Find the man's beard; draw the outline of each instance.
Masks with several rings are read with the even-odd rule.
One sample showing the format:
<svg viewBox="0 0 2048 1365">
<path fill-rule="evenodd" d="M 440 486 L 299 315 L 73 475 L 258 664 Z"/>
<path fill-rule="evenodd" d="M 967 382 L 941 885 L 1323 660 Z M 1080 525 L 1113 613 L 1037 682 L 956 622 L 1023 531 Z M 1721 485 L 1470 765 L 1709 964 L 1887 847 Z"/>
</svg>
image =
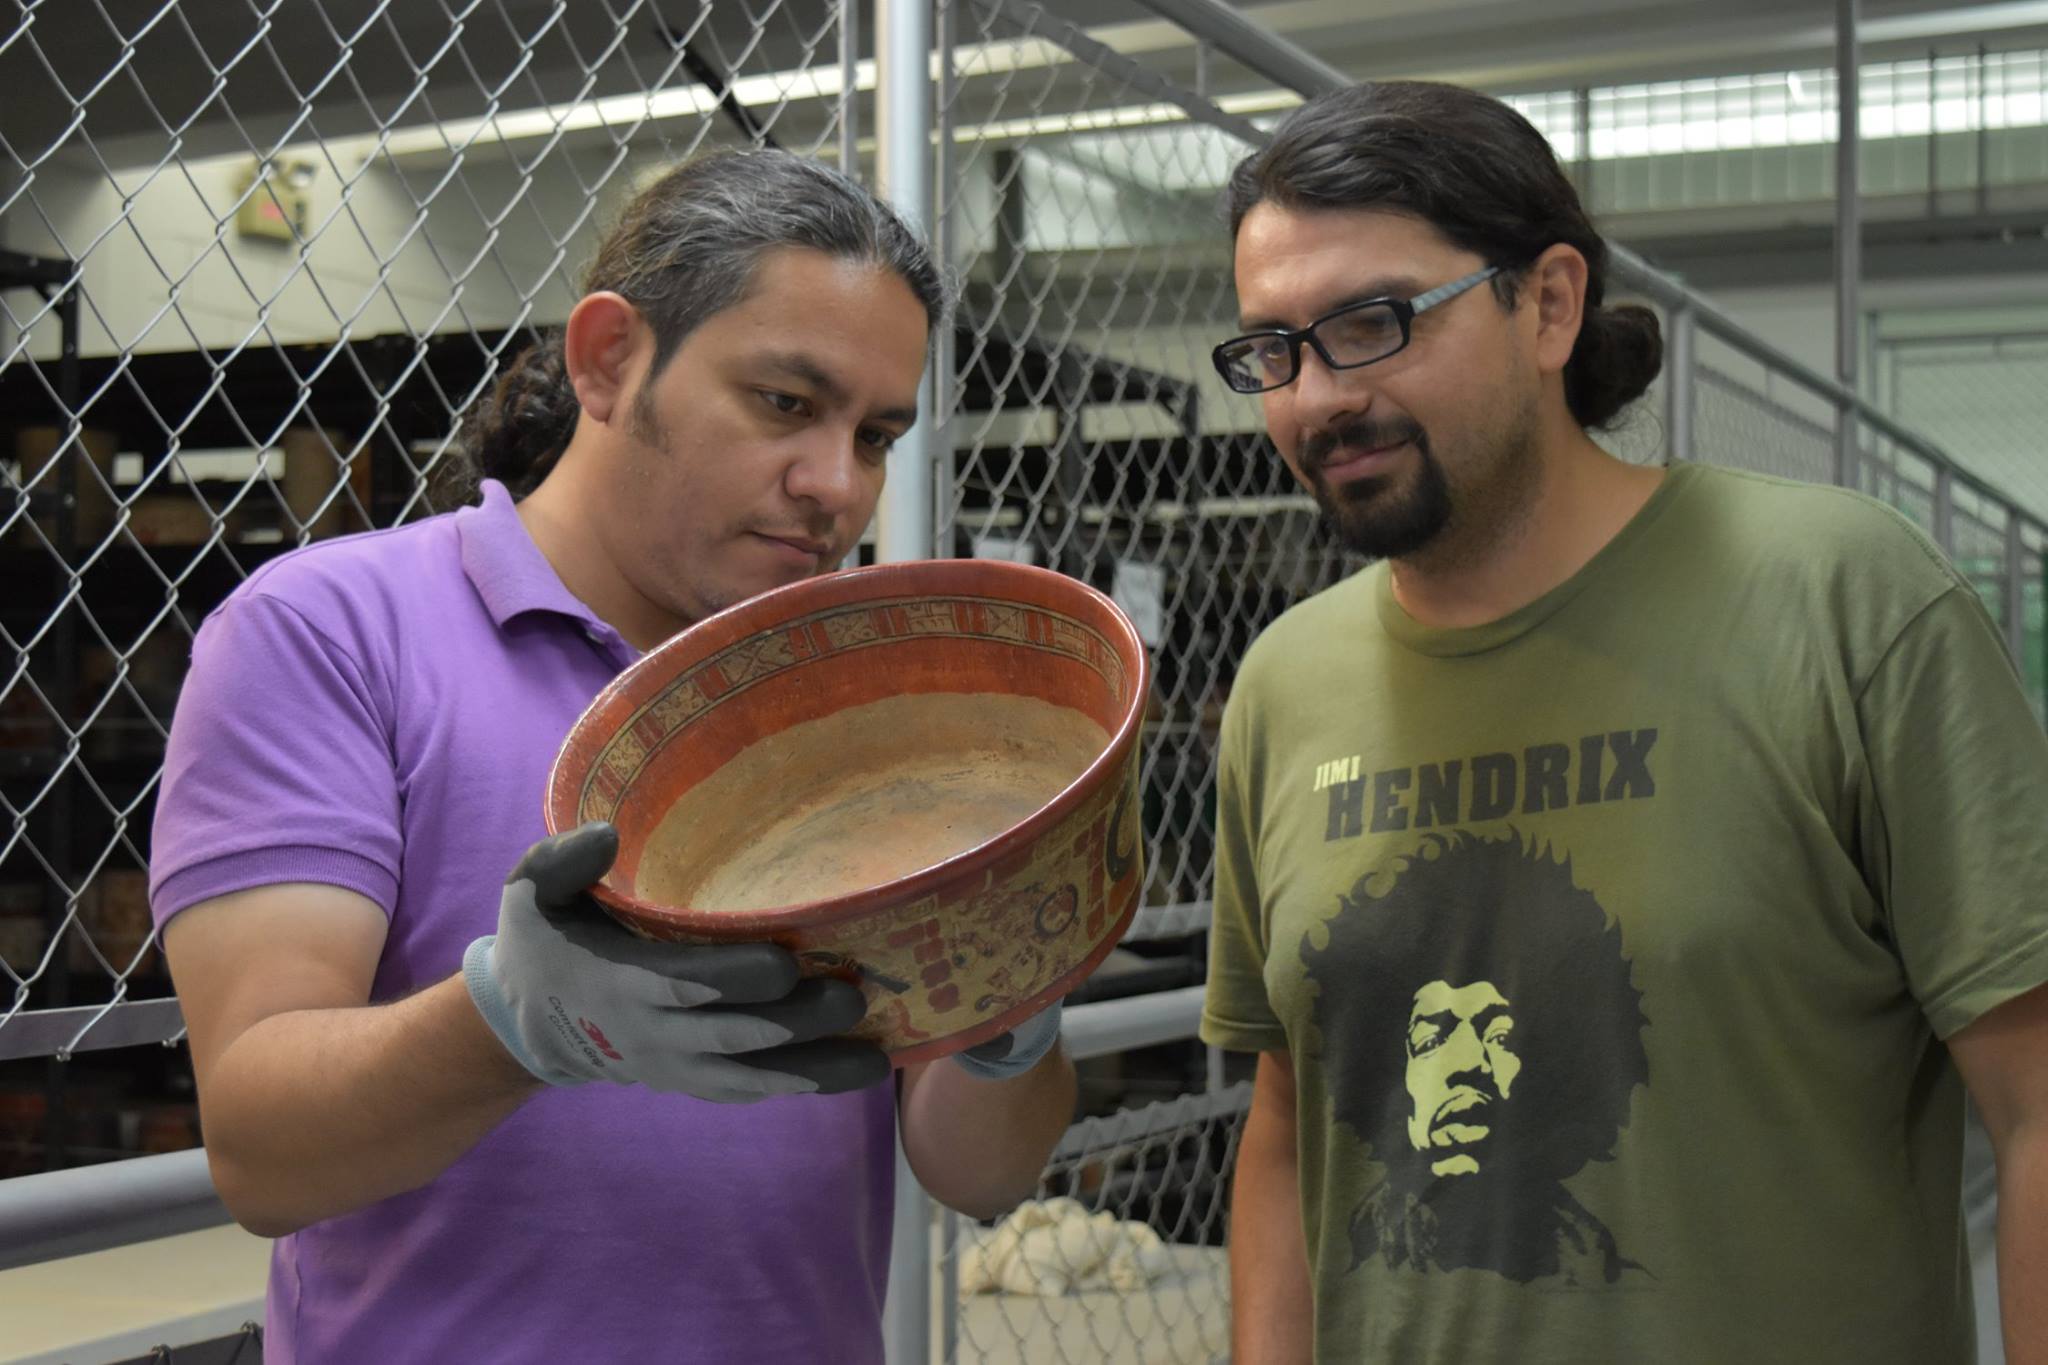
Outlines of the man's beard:
<svg viewBox="0 0 2048 1365">
<path fill-rule="evenodd" d="M 1483 459 L 1467 471 L 1471 480 L 1454 493 L 1444 466 L 1435 454 L 1428 433 L 1410 419 L 1354 422 L 1308 437 L 1300 448 L 1301 465 L 1320 508 L 1347 549 L 1368 559 L 1405 559 L 1431 548 L 1445 551 L 1447 529 L 1463 548 L 1451 547 L 1453 557 L 1470 552 L 1475 536 L 1496 543 L 1529 509 L 1538 476 L 1534 404 L 1525 406 Z M 1333 489 L 1322 476 L 1325 467 L 1352 454 L 1406 443 L 1416 451 L 1416 469 L 1409 487 L 1399 485 L 1399 471 L 1353 480 Z"/>
<path fill-rule="evenodd" d="M 1367 558 L 1401 558 L 1412 555 L 1435 539 L 1449 521 L 1453 510 L 1449 483 L 1424 430 L 1410 420 L 1390 423 L 1356 422 L 1307 437 L 1301 449 L 1301 465 L 1320 508 L 1347 549 Z M 1414 447 L 1418 466 L 1411 488 L 1399 489 L 1395 472 L 1354 480 L 1333 489 L 1321 472 L 1331 461 L 1366 451 L 1404 444 Z"/>
</svg>

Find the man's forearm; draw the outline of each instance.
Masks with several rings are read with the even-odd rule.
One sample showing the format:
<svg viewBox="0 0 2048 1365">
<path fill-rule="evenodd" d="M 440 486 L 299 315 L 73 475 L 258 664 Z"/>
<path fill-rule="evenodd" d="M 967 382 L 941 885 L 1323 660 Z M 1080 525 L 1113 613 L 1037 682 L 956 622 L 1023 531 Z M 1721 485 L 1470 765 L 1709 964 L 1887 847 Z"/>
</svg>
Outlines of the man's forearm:
<svg viewBox="0 0 2048 1365">
<path fill-rule="evenodd" d="M 904 1076 L 901 1121 L 906 1156 L 921 1185 L 935 1198 L 957 1211 L 979 1218 L 996 1217 L 1033 1193 L 1049 1154 L 1072 1119 L 1077 1084 L 1071 1063 L 1057 1047 L 1027 1073 L 997 1082 L 976 1077 L 948 1060 L 908 1068 Z"/>
<path fill-rule="evenodd" d="M 1312 1359 L 1313 1308 L 1300 1213 L 1297 1162 L 1290 1135 L 1266 1133 L 1256 1110 L 1247 1124 L 1235 1172 L 1229 1236 L 1233 1358 L 1237 1365 L 1307 1365 Z"/>
<path fill-rule="evenodd" d="M 2005 1139 L 1998 1160 L 1998 1276 L 2006 1365 L 2048 1365 L 2048 1126 L 2036 1131 L 2022 1130 Z"/>
<path fill-rule="evenodd" d="M 499 1044 L 475 1008 L 459 975 L 397 1003 L 361 1007 L 288 1011 L 251 1025 L 222 1052 L 205 1079 L 201 1114 L 213 1178 L 231 1212 L 251 1231 L 274 1237 L 421 1186 L 443 1171 L 541 1087 Z"/>
</svg>

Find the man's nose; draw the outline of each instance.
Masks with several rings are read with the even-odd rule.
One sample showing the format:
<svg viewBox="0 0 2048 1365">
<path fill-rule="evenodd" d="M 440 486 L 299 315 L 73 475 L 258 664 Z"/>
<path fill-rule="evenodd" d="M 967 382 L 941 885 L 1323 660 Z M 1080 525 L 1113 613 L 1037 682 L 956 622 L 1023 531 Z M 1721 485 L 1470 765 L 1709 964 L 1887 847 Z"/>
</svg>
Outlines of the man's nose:
<svg viewBox="0 0 2048 1365">
<path fill-rule="evenodd" d="M 855 511 L 869 488 L 860 454 L 855 448 L 853 434 L 821 427 L 799 453 L 785 475 L 785 488 L 793 499 L 814 505 L 818 510 L 836 519 Z"/>
<path fill-rule="evenodd" d="M 1332 370 L 1311 345 L 1303 344 L 1299 368 L 1292 386 L 1296 421 L 1304 430 L 1325 431 L 1345 421 L 1366 415 L 1371 405 L 1373 389 L 1360 370 Z"/>
</svg>

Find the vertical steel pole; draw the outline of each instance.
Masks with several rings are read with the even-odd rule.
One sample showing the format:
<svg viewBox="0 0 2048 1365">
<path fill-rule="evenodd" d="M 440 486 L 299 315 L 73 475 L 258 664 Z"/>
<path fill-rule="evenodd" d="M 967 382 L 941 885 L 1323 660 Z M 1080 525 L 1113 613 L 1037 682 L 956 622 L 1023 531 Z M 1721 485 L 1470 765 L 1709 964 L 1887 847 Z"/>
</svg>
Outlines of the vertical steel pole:
<svg viewBox="0 0 2048 1365">
<path fill-rule="evenodd" d="M 885 1353 L 888 1365 L 929 1365 L 931 1354 L 931 1227 L 933 1207 L 912 1172 L 898 1137 L 891 1250 L 884 1316 Z"/>
<path fill-rule="evenodd" d="M 1836 243 L 1835 247 L 1837 372 L 1843 387 L 1853 394 L 1857 388 L 1859 292 L 1861 270 L 1859 18 L 1860 0 L 1836 0 L 1838 114 Z M 1860 424 L 1857 407 L 1845 401 L 1838 404 L 1834 477 L 1837 484 L 1854 487 L 1856 481 Z"/>
<path fill-rule="evenodd" d="M 958 269 L 955 206 L 958 195 L 957 151 L 954 138 L 958 79 L 954 61 L 958 14 L 955 0 L 937 0 L 935 43 L 938 87 L 934 163 L 933 251 L 944 279 L 956 283 L 963 275 Z M 934 338 L 932 359 L 934 412 L 930 435 L 934 495 L 930 515 L 935 556 L 952 557 L 951 528 L 955 470 L 954 450 L 950 427 L 958 400 L 956 388 L 956 335 L 951 317 Z"/>
<path fill-rule="evenodd" d="M 927 234 L 932 223 L 932 0 L 877 0 L 875 25 L 877 188 L 915 230 Z M 908 1164 L 898 1137 L 892 1243 L 884 1323 L 885 1350 L 890 1365 L 928 1365 L 930 1358 L 931 1270 L 931 1206 Z M 932 425 L 936 407 L 933 374 L 930 365 L 919 391 L 919 420 L 893 448 L 878 524 L 877 561 L 886 562 L 929 558 L 933 547 Z"/>
<path fill-rule="evenodd" d="M 858 98 L 859 0 L 838 0 L 838 53 L 841 76 L 841 92 L 839 138 L 839 168 L 845 174 L 858 178 L 858 143 L 859 133 Z"/>
<path fill-rule="evenodd" d="M 2025 605 L 2026 601 L 2024 572 L 2025 554 L 2021 513 L 2008 503 L 2002 580 L 2005 636 L 2011 656 L 2024 677 L 2026 638 Z"/>
<path fill-rule="evenodd" d="M 876 11 L 876 59 L 877 189 L 917 232 L 928 234 L 932 221 L 932 0 L 878 0 Z M 920 390 L 918 422 L 893 448 L 878 520 L 877 559 L 882 562 L 923 559 L 932 556 L 932 427 L 936 403 L 930 366 Z"/>
<path fill-rule="evenodd" d="M 1591 147 L 1591 89 L 1582 85 L 1574 91 L 1574 162 L 1579 196 L 1588 213 L 1596 211 L 1593 201 L 1593 161 Z"/>
<path fill-rule="evenodd" d="M 1670 334 L 1667 340 L 1665 372 L 1666 431 L 1669 457 L 1673 460 L 1691 460 L 1695 458 L 1695 436 L 1696 314 L 1689 302 L 1679 302 L 1670 311 Z"/>
<path fill-rule="evenodd" d="M 63 731 L 55 761 L 62 768 L 47 799 L 51 828 L 46 844 L 53 880 L 46 886 L 45 919 L 52 948 L 45 999 L 49 1009 L 66 1008 L 71 1002 L 68 944 L 59 938 L 83 888 L 72 884 L 77 872 L 74 850 L 79 788 L 79 739 L 74 729 L 81 649 L 76 619 L 83 606 L 68 593 L 50 635 L 48 681 L 53 705 Z M 57 387 L 66 433 L 57 452 L 54 547 L 65 573 L 76 576 L 80 559 L 79 516 L 88 453 L 80 408 L 80 286 L 74 278 L 59 294 L 60 350 Z M 68 1061 L 53 1055 L 45 1066 L 45 1170 L 68 1166 Z"/>
<path fill-rule="evenodd" d="M 1934 504 L 1932 513 L 1934 537 L 1939 547 L 1953 560 L 1956 553 L 1954 530 L 1953 477 L 1951 469 L 1946 465 L 1937 467 L 1935 475 Z"/>
</svg>

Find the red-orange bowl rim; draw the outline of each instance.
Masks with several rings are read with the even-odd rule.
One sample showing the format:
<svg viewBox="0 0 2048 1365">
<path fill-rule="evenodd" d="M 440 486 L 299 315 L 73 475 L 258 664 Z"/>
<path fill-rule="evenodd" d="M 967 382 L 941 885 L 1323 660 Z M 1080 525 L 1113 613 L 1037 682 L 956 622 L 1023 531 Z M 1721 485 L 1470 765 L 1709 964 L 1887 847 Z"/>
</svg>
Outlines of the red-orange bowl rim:
<svg viewBox="0 0 2048 1365">
<path fill-rule="evenodd" d="M 771 589 L 707 617 L 660 644 L 615 678 L 587 705 L 566 734 L 550 770 L 544 797 L 544 823 L 549 836 L 571 827 L 557 822 L 558 804 L 575 811 L 564 768 L 573 737 L 655 660 L 682 650 L 698 639 L 754 615 L 770 618 L 741 632 L 742 637 L 770 627 L 773 621 L 804 614 L 779 610 L 788 600 L 842 592 L 862 578 L 915 579 L 942 568 L 956 574 L 969 565 L 976 576 L 1041 583 L 1095 604 L 1117 638 L 1123 660 L 1135 660 L 1129 697 L 1108 744 L 1081 774 L 1032 814 L 998 835 L 893 882 L 819 900 L 757 910 L 719 911 L 657 905 L 599 882 L 589 889 L 592 897 L 625 916 L 703 936 L 730 939 L 741 933 L 777 934 L 854 920 L 934 893 L 962 875 L 970 875 L 1018 844 L 1035 842 L 1071 814 L 1087 794 L 1100 789 L 1100 775 L 1118 768 L 1136 747 L 1150 693 L 1150 653 L 1130 620 L 1109 596 L 1087 583 L 1042 567 L 998 560 L 942 559 L 894 562 L 843 570 Z M 914 600 L 924 594 L 891 592 L 886 596 L 845 598 L 843 605 Z"/>
</svg>

